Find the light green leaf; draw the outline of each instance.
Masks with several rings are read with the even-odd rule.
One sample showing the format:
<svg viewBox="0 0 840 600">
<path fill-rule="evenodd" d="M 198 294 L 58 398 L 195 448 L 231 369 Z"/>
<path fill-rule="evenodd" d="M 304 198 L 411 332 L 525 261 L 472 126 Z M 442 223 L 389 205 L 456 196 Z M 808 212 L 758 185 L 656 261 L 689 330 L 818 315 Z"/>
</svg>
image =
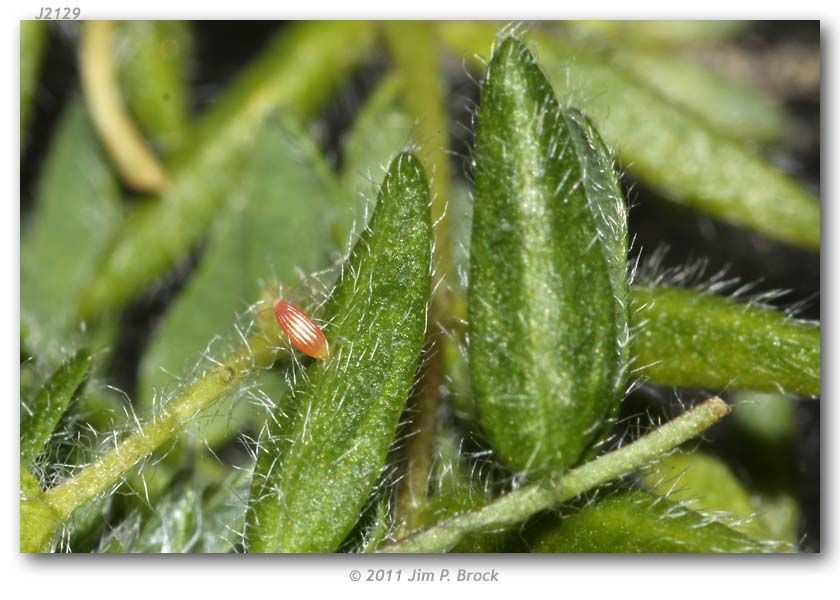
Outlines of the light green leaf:
<svg viewBox="0 0 840 600">
<path fill-rule="evenodd" d="M 748 389 L 766 391 L 782 391 L 816 396 L 820 391 L 820 325 L 794 319 L 780 312 L 755 304 L 744 304 L 715 294 L 668 287 L 634 287 L 632 297 L 633 330 L 632 352 L 639 375 L 661 385 L 723 389 Z"/>
<path fill-rule="evenodd" d="M 37 351 L 53 354 L 48 347 L 53 338 L 59 339 L 77 325 L 73 311 L 84 285 L 92 275 L 96 258 L 120 219 L 120 195 L 117 183 L 98 144 L 90 122 L 80 103 L 74 101 L 66 110 L 47 158 L 37 192 L 34 212 L 28 225 L 24 223 L 21 242 L 21 320 L 31 333 L 27 342 Z"/>
</svg>

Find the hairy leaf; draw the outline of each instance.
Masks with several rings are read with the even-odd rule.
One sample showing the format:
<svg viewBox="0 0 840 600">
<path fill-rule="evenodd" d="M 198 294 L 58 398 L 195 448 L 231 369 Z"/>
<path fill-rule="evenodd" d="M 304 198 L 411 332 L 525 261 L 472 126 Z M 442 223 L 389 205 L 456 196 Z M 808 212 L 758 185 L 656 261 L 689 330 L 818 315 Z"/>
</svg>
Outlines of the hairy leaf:
<svg viewBox="0 0 840 600">
<path fill-rule="evenodd" d="M 430 292 L 431 231 L 428 182 L 417 158 L 403 153 L 392 161 L 368 229 L 363 233 L 342 270 L 342 275 L 325 310 L 330 356 L 309 366 L 292 393 L 298 407 L 287 424 L 283 413 L 269 421 L 267 436 L 262 436 L 253 482 L 246 530 L 248 550 L 259 552 L 333 552 L 353 527 L 384 463 L 417 369 L 426 323 L 426 307 Z"/>
<path fill-rule="evenodd" d="M 798 321 L 780 312 L 755 304 L 746 304 L 713 294 L 668 287 L 634 287 L 632 297 L 634 329 L 632 352 L 640 375 L 658 384 L 685 387 L 748 389 L 764 391 L 783 391 L 808 395 L 818 395 L 820 391 L 820 326 L 814 323 Z"/>
<path fill-rule="evenodd" d="M 708 515 L 736 530 L 755 539 L 761 539 L 773 537 L 771 532 L 766 529 L 751 500 L 750 493 L 722 460 L 700 451 L 673 454 L 665 458 L 643 474 L 643 482 L 654 493 L 679 503 L 691 509 Z"/>
<path fill-rule="evenodd" d="M 479 420 L 499 458 L 514 469 L 537 474 L 569 467 L 578 460 L 623 396 L 628 342 L 626 262 L 627 244 L 625 205 L 608 154 L 594 129 L 582 115 L 572 110 L 561 112 L 551 88 L 528 49 L 517 39 L 509 38 L 500 43 L 489 66 L 482 89 L 476 136 L 476 167 L 469 296 L 470 366 Z"/>
<path fill-rule="evenodd" d="M 467 535 L 499 530 L 525 521 L 540 512 L 560 504 L 652 462 L 707 429 L 730 411 L 720 398 L 712 398 L 626 446 L 603 455 L 581 466 L 554 477 L 544 479 L 511 491 L 481 508 L 456 515 L 384 548 L 382 552 L 442 552 L 451 549 Z"/>
<path fill-rule="evenodd" d="M 48 378 L 36 395 L 32 403 L 21 407 L 20 442 L 21 464 L 29 466 L 44 449 L 49 439 L 74 396 L 86 380 L 91 367 L 92 358 L 88 350 L 79 350 Z"/>
<path fill-rule="evenodd" d="M 153 514 L 143 525 L 138 535 L 129 546 L 120 551 L 134 553 L 183 553 L 190 552 L 198 541 L 203 519 L 201 502 L 202 494 L 191 481 L 184 484 L 176 486 L 155 505 Z"/>
<path fill-rule="evenodd" d="M 775 544 L 762 544 L 700 513 L 661 497 L 641 491 L 622 491 L 562 516 L 554 526 L 543 524 L 544 529 L 533 542 L 533 550 L 537 552 L 566 553 L 749 553 L 784 551 L 786 547 Z"/>
</svg>

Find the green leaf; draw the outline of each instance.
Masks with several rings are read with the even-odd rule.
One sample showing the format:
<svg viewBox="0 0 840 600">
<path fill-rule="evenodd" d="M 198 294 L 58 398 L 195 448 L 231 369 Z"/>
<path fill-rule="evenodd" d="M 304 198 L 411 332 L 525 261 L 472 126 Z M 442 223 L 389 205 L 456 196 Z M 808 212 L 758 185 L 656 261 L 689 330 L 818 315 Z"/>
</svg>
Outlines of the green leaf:
<svg viewBox="0 0 840 600">
<path fill-rule="evenodd" d="M 386 456 L 414 380 L 426 325 L 426 310 L 431 284 L 431 231 L 428 182 L 418 159 L 403 153 L 392 161 L 368 229 L 363 233 L 342 270 L 342 275 L 325 310 L 330 356 L 309 366 L 292 393 L 297 409 L 286 424 L 282 413 L 268 422 L 268 435 L 261 437 L 246 528 L 248 549 L 257 552 L 329 552 L 335 550 L 352 528 L 386 460 Z"/>
<path fill-rule="evenodd" d="M 53 338 L 60 339 L 76 325 L 73 311 L 85 283 L 92 275 L 95 259 L 104 246 L 120 217 L 120 195 L 117 183 L 98 144 L 90 122 L 80 103 L 75 100 L 65 111 L 47 158 L 37 192 L 35 209 L 27 228 L 25 222 L 21 242 L 21 323 L 31 332 L 27 342 L 37 351 L 52 354 L 47 348 Z"/>
<path fill-rule="evenodd" d="M 676 105 L 681 105 L 700 117 L 720 134 L 737 141 L 766 143 L 780 140 L 785 132 L 784 114 L 781 107 L 756 89 L 725 77 L 701 65 L 671 53 L 638 51 L 620 47 L 612 53 L 614 63 L 622 67 L 635 78 L 657 91 Z"/>
<path fill-rule="evenodd" d="M 534 32 L 526 37 L 539 45 L 541 63 L 562 99 L 586 111 L 593 120 L 606 141 L 617 149 L 618 156 L 625 168 L 669 199 L 733 224 L 746 227 L 772 238 L 814 250 L 820 247 L 820 207 L 817 199 L 799 184 L 737 143 L 715 132 L 696 117 L 609 63 L 608 57 L 591 51 L 588 47 Z M 469 55 L 486 52 L 495 37 L 495 28 L 484 25 L 452 23 L 443 26 L 444 38 L 455 50 Z"/>
<path fill-rule="evenodd" d="M 310 23 L 300 23 L 287 30 L 237 79 L 190 133 L 190 141 L 173 160 L 169 186 L 159 199 L 148 203 L 127 222 L 104 257 L 81 302 L 80 313 L 88 319 L 117 309 L 141 293 L 188 252 L 207 231 L 237 187 L 253 141 L 271 113 L 280 107 L 304 118 L 322 104 L 348 69 L 367 55 L 372 43 L 372 25 L 364 22 Z"/>
<path fill-rule="evenodd" d="M 25 139 L 25 131 L 35 98 L 41 63 L 48 35 L 49 21 L 37 20 L 20 20 L 20 125 L 21 147 Z"/>
<path fill-rule="evenodd" d="M 144 523 L 138 535 L 126 549 L 120 551 L 135 553 L 183 553 L 190 552 L 198 541 L 203 522 L 201 501 L 202 493 L 191 481 L 174 488 L 156 504 L 151 518 Z"/>
<path fill-rule="evenodd" d="M 60 517 L 44 499 L 44 495 L 36 478 L 22 466 L 20 472 L 20 551 L 24 553 L 39 553 L 48 552 L 57 531 L 61 523 Z"/>
<path fill-rule="evenodd" d="M 785 545 L 760 543 L 700 513 L 661 497 L 641 491 L 621 491 L 584 506 L 559 518 L 556 523 L 540 523 L 544 530 L 533 540 L 533 551 L 555 553 L 752 553 L 786 551 Z"/>
<path fill-rule="evenodd" d="M 291 119 L 271 119 L 257 139 L 252 158 L 240 182 L 241 190 L 212 231 L 199 266 L 184 289 L 171 306 L 156 332 L 140 366 L 139 396 L 142 412 L 151 415 L 153 399 L 174 387 L 181 375 L 189 380 L 191 371 L 200 373 L 205 363 L 200 358 L 205 351 L 211 356 L 228 351 L 223 340 L 214 340 L 227 324 L 235 323 L 261 295 L 262 290 L 279 281 L 292 283 L 303 273 L 317 271 L 327 266 L 329 246 L 323 243 L 327 237 L 333 193 L 331 174 L 324 171 L 318 148 Z M 232 400 L 243 408 L 231 416 L 232 404 L 213 409 L 217 416 L 202 420 L 203 436 L 212 447 L 245 417 L 258 411 L 236 398 Z M 229 338 L 238 339 L 231 328 Z"/>
<path fill-rule="evenodd" d="M 654 493 L 679 503 L 693 510 L 709 515 L 733 529 L 755 539 L 764 539 L 773 537 L 757 514 L 749 492 L 723 461 L 707 453 L 696 451 L 674 454 L 665 458 L 643 474 L 642 481 Z"/>
<path fill-rule="evenodd" d="M 729 20 L 591 20 L 587 21 L 571 21 L 567 24 L 574 30 L 612 40 L 617 43 L 665 49 L 718 42 L 732 37 L 744 28 L 745 22 Z"/>
<path fill-rule="evenodd" d="M 20 442 L 21 463 L 29 467 L 44 449 L 49 439 L 74 396 L 87 379 L 93 359 L 87 350 L 79 350 L 51 375 L 38 392 L 31 404 L 21 406 Z"/>
<path fill-rule="evenodd" d="M 743 391 L 732 394 L 733 408 L 732 429 L 723 442 L 738 461 L 750 482 L 752 494 L 751 498 L 757 514 L 772 537 L 785 540 L 796 546 L 800 540 L 799 527 L 800 511 L 797 500 L 799 493 L 799 467 L 797 463 L 796 417 L 793 398 L 784 395 Z"/>
<path fill-rule="evenodd" d="M 499 458 L 510 467 L 537 475 L 575 464 L 614 411 L 624 392 L 628 342 L 626 262 L 627 247 L 625 206 L 610 159 L 597 133 L 583 116 L 572 110 L 561 112 L 553 91 L 523 42 L 510 37 L 499 44 L 486 73 L 477 120 L 475 192 L 469 291 L 470 366 L 479 420 Z"/>
<path fill-rule="evenodd" d="M 817 324 L 796 320 L 784 314 L 757 304 L 746 304 L 709 293 L 669 287 L 634 287 L 632 297 L 634 327 L 632 354 L 640 375 L 660 385 L 720 389 L 749 389 L 763 391 L 782 391 L 817 396 L 820 392 L 820 328 Z"/>
<path fill-rule="evenodd" d="M 204 553 L 226 553 L 237 550 L 242 542 L 249 493 L 253 471 L 253 466 L 234 470 L 213 495 L 206 501 L 203 512 L 200 535 L 193 551 Z"/>
<path fill-rule="evenodd" d="M 119 76 L 129 109 L 144 132 L 151 138 L 152 144 L 166 154 L 178 146 L 188 124 L 189 112 L 188 84 L 192 45 L 190 25 L 185 21 L 126 21 L 119 24 Z"/>
</svg>

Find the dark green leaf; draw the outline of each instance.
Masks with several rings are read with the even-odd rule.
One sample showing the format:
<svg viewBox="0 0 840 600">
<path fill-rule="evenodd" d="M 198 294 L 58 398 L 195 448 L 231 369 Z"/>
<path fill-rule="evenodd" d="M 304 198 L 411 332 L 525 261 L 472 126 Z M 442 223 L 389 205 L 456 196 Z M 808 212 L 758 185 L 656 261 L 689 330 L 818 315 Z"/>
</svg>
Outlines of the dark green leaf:
<svg viewBox="0 0 840 600">
<path fill-rule="evenodd" d="M 85 350 L 79 350 L 51 375 L 38 392 L 31 404 L 21 406 L 20 442 L 21 464 L 30 466 L 43 450 L 70 402 L 87 378 L 92 362 L 91 354 Z"/>
<path fill-rule="evenodd" d="M 262 437 L 253 483 L 246 532 L 250 552 L 329 552 L 335 550 L 352 528 L 386 460 L 386 456 L 414 380 L 426 325 L 426 306 L 430 295 L 431 235 L 428 181 L 417 159 L 403 153 L 393 160 L 379 193 L 378 203 L 368 228 L 354 247 L 325 311 L 331 356 L 310 366 L 292 393 L 297 407 L 288 424 L 283 413 L 268 422 L 268 435 Z"/>
<path fill-rule="evenodd" d="M 615 172 L 602 142 L 587 120 L 575 111 L 561 111 L 547 80 L 523 43 L 511 37 L 499 44 L 486 74 L 477 122 L 475 193 L 469 292 L 470 367 L 480 422 L 500 459 L 513 468 L 539 474 L 572 466 L 592 442 L 623 396 L 628 344 L 626 261 L 627 246 L 625 208 Z"/>
</svg>

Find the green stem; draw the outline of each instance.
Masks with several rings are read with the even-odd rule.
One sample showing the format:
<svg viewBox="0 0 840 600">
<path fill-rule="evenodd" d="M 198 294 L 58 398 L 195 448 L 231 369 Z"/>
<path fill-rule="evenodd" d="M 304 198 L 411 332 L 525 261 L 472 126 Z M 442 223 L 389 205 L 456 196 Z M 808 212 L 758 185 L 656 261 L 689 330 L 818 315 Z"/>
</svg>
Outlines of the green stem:
<svg viewBox="0 0 840 600">
<path fill-rule="evenodd" d="M 509 493 L 484 508 L 453 517 L 401 541 L 383 548 L 383 552 L 397 553 L 418 552 L 423 553 L 447 551 L 467 534 L 512 526 L 525 520 L 536 513 L 571 499 L 614 479 L 644 466 L 706 430 L 729 412 L 729 407 L 720 398 L 714 397 L 623 448 L 604 455 L 561 476 L 530 485 Z"/>
<path fill-rule="evenodd" d="M 257 369 L 268 368 L 276 359 L 278 348 L 270 339 L 260 334 L 251 337 L 245 345 L 227 357 L 225 361 L 207 373 L 203 378 L 186 388 L 183 393 L 165 407 L 164 412 L 143 425 L 138 431 L 123 441 L 115 445 L 114 449 L 74 476 L 46 492 L 45 500 L 63 520 L 70 516 L 75 509 L 107 490 L 125 473 L 154 451 L 176 436 L 192 418 L 212 404 Z"/>
<path fill-rule="evenodd" d="M 450 192 L 450 167 L 446 149 L 448 145 L 447 123 L 443 79 L 441 74 L 437 25 L 431 22 L 388 22 L 385 27 L 386 37 L 402 82 L 403 105 L 415 124 L 415 139 L 419 146 L 418 156 L 430 175 L 432 192 L 431 217 L 436 226 L 435 235 L 435 260 L 445 281 L 452 270 L 450 234 L 446 210 Z M 442 346 L 446 341 L 434 324 L 444 322 L 452 317 L 450 287 L 444 281 L 432 300 L 430 321 L 433 325 L 427 338 L 427 346 L 434 349 L 424 373 L 424 382 L 414 399 L 412 431 L 406 446 L 406 475 L 397 500 L 397 519 L 404 534 L 417 527 L 426 498 L 426 487 L 430 472 L 436 437 L 440 386 L 443 381 Z"/>
</svg>

